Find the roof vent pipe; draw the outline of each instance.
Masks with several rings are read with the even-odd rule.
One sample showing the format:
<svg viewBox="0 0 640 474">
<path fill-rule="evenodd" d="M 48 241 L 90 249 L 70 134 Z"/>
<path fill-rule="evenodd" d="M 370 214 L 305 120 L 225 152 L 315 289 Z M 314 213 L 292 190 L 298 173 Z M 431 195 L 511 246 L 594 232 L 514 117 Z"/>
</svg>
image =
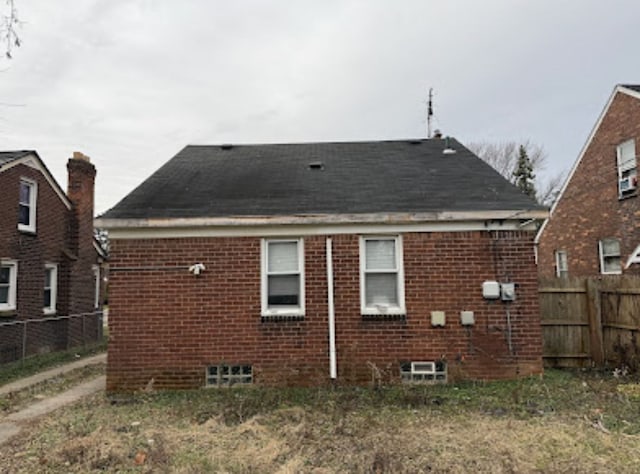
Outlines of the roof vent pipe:
<svg viewBox="0 0 640 474">
<path fill-rule="evenodd" d="M 448 135 L 445 139 L 445 149 L 443 150 L 443 154 L 455 154 L 456 152 L 456 150 L 450 147 L 450 138 Z"/>
<path fill-rule="evenodd" d="M 438 139 L 442 139 L 442 132 L 438 129 L 437 128 L 434 132 L 434 138 Z"/>
</svg>

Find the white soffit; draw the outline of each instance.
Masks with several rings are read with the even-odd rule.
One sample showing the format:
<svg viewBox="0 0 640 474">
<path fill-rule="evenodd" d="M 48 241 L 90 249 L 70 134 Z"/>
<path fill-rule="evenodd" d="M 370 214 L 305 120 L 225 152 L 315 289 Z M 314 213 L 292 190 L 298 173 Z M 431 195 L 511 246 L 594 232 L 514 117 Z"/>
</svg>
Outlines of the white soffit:
<svg viewBox="0 0 640 474">
<path fill-rule="evenodd" d="M 118 239 L 200 237 L 322 235 L 342 234 L 377 233 L 386 234 L 408 232 L 453 232 L 497 230 L 530 231 L 535 230 L 535 221 L 547 217 L 547 211 L 504 211 L 500 213 L 481 212 L 475 213 L 444 213 L 420 219 L 415 215 L 362 215 L 298 216 L 184 219 L 156 219 L 152 220 L 96 219 L 95 225 L 109 230 L 110 238 Z"/>
</svg>

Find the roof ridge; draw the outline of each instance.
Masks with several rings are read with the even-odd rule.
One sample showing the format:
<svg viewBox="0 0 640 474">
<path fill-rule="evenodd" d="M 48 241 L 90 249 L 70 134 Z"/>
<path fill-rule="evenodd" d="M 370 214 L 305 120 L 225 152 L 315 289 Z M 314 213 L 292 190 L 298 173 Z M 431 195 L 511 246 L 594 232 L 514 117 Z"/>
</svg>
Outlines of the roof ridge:
<svg viewBox="0 0 640 474">
<path fill-rule="evenodd" d="M 436 138 L 417 137 L 413 138 L 401 138 L 378 140 L 373 139 L 369 140 L 343 140 L 316 141 L 282 142 L 257 142 L 253 143 L 245 142 L 235 142 L 231 141 L 227 142 L 205 144 L 201 143 L 187 144 L 186 147 L 219 147 L 231 145 L 235 147 L 246 146 L 287 146 L 306 145 L 359 144 L 399 143 L 416 142 L 418 141 L 423 142 L 433 140 L 444 140 L 444 137 L 440 139 Z M 460 143 L 454 136 L 447 137 Z"/>
</svg>

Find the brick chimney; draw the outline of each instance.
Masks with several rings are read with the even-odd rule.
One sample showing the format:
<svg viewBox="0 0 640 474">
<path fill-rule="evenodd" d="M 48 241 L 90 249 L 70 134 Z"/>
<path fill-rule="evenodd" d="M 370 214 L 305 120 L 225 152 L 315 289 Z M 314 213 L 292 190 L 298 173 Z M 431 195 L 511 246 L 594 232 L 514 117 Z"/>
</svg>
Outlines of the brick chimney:
<svg viewBox="0 0 640 474">
<path fill-rule="evenodd" d="M 71 300 L 71 313 L 85 312 L 87 307 L 91 308 L 90 304 L 93 300 L 94 283 L 91 267 L 96 261 L 96 255 L 94 247 L 94 191 L 96 170 L 89 157 L 79 152 L 74 152 L 72 157 L 67 161 L 68 179 L 67 195 L 72 203 L 72 213 L 70 233 L 70 248 L 77 258 L 72 264 L 71 273 L 71 289 L 73 296 Z"/>
</svg>

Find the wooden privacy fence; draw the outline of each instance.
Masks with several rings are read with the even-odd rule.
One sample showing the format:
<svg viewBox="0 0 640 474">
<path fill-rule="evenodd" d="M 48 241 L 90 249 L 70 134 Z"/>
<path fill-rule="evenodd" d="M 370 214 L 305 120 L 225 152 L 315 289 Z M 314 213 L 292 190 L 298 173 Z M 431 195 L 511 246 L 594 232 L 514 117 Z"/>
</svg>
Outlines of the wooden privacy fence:
<svg viewBox="0 0 640 474">
<path fill-rule="evenodd" d="M 640 368 L 640 342 L 638 334 L 640 330 L 640 277 L 616 277 L 586 278 L 547 278 L 539 280 L 539 295 L 543 342 L 543 354 L 545 365 L 553 367 L 618 367 L 624 365 L 634 369 Z"/>
</svg>

